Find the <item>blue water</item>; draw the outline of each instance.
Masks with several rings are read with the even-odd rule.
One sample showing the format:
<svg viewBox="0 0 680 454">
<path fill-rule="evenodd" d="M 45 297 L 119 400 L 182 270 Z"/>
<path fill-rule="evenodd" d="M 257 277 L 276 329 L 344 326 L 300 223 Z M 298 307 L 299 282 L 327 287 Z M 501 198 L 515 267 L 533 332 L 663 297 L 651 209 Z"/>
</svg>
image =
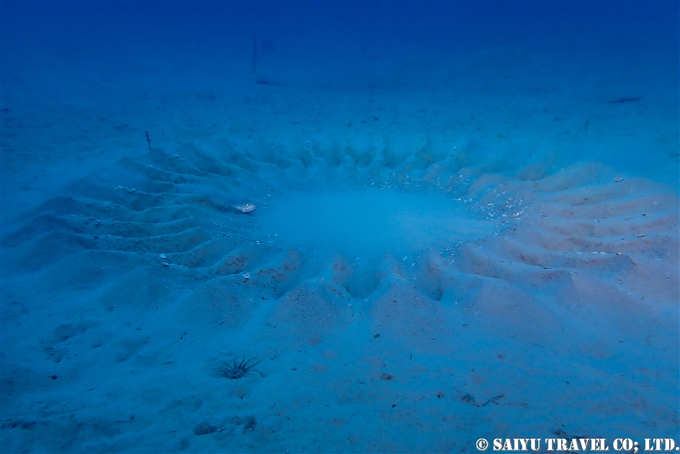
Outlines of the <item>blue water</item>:
<svg viewBox="0 0 680 454">
<path fill-rule="evenodd" d="M 1 2 L 0 131 L 2 202 L 1 452 L 474 452 L 477 439 L 535 437 L 547 448 L 547 439 L 604 438 L 612 450 L 615 438 L 680 440 L 680 380 L 678 191 L 680 180 L 680 5 L 676 2 Z M 252 364 L 231 380 L 223 371 Z"/>
<path fill-rule="evenodd" d="M 424 5 L 413 2 L 299 2 L 99 3 L 48 3 L 6 2 L 3 6 L 3 54 L 6 64 L 49 58 L 77 68 L 104 65 L 109 61 L 143 64 L 145 59 L 153 60 L 159 56 L 179 62 L 198 56 L 211 59 L 215 68 L 242 57 L 244 65 L 250 65 L 254 32 L 260 45 L 259 67 L 264 70 L 276 53 L 277 63 L 292 67 L 314 60 L 354 63 L 347 72 L 356 72 L 373 60 L 401 56 L 414 57 L 433 54 L 445 60 L 459 58 L 481 50 L 499 46 L 515 46 L 571 64 L 581 61 L 587 65 L 603 58 L 632 66 L 639 63 L 665 62 L 671 72 L 677 51 L 677 5 L 672 2 L 657 2 L 650 5 L 627 2 L 441 2 Z"/>
</svg>

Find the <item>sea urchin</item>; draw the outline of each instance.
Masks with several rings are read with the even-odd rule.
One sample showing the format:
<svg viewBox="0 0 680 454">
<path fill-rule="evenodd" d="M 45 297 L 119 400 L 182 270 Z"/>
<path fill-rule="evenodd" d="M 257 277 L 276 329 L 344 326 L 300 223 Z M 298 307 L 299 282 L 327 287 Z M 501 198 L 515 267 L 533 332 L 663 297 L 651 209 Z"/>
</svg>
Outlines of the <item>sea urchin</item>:
<svg viewBox="0 0 680 454">
<path fill-rule="evenodd" d="M 244 357 L 242 361 L 238 362 L 235 360 L 231 363 L 223 362 L 223 365 L 214 369 L 215 376 L 236 380 L 251 375 L 255 372 L 260 372 L 255 367 L 260 361 L 253 362 L 254 358 L 247 360 Z"/>
</svg>

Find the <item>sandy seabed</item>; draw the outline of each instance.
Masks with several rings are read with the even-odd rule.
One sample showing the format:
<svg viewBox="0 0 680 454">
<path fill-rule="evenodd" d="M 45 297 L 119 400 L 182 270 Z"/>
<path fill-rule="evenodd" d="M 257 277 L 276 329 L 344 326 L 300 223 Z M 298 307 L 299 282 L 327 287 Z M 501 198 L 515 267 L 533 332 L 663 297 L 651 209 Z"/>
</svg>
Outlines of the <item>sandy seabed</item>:
<svg viewBox="0 0 680 454">
<path fill-rule="evenodd" d="M 448 143 L 435 133 L 415 133 L 408 139 L 384 132 L 360 139 L 323 129 L 337 120 L 324 119 L 315 133 L 296 129 L 288 140 L 247 132 L 154 142 L 152 149 L 79 161 L 99 170 L 73 172 L 46 190 L 27 182 L 16 187 L 46 196 L 19 209 L 19 195 L 7 201 L 17 212 L 6 221 L 3 238 L 2 369 L 3 451 L 145 452 L 475 452 L 474 441 L 481 437 L 660 437 L 678 434 L 678 188 L 592 159 L 565 159 L 554 152 L 526 153 L 471 134 Z M 233 380 L 219 376 L 225 366 L 245 360 L 257 363 L 247 376 Z M 30 175 L 30 162 L 12 156 L 5 171 Z M 398 103 L 366 118 L 375 122 L 399 116 Z M 245 215 L 233 207 L 247 202 L 258 209 Z M 256 86 L 253 90 L 281 92 L 286 87 Z M 270 95 L 268 103 L 288 103 L 284 95 Z M 667 162 L 677 165 L 677 151 Z"/>
</svg>

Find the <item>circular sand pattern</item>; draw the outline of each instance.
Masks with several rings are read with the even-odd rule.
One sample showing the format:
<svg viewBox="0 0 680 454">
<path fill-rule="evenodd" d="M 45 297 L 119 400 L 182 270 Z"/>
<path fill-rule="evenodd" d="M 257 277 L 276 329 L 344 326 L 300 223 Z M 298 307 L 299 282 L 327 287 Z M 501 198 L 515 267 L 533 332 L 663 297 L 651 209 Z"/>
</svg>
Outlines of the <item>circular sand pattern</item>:
<svg viewBox="0 0 680 454">
<path fill-rule="evenodd" d="M 15 286 L 3 318 L 21 321 L 24 311 L 70 321 L 42 326 L 38 340 L 45 362 L 28 365 L 14 357 L 5 361 L 5 377 L 11 377 L 4 400 L 25 399 L 11 419 L 18 424 L 39 424 L 42 436 L 19 438 L 15 447 L 56 450 L 75 441 L 67 435 L 73 426 L 91 430 L 89 446 L 119 448 L 131 439 L 154 449 L 285 451 L 287 434 L 306 426 L 311 428 L 307 447 L 319 451 L 428 450 L 455 451 L 480 436 L 502 432 L 518 419 L 528 420 L 525 430 L 543 438 L 566 426 L 566 436 L 648 436 L 642 426 L 662 435 L 678 425 L 677 409 L 667 395 L 677 387 L 678 199 L 671 189 L 648 180 L 623 178 L 610 169 L 594 163 L 555 168 L 541 161 L 519 163 L 514 156 L 491 156 L 465 149 L 450 153 L 422 147 L 414 151 L 302 145 L 294 156 L 267 143 L 254 153 L 221 141 L 203 149 L 189 144 L 171 153 L 155 149 L 138 159 L 124 159 L 101 175 L 75 182 L 34 210 L 3 241 Z M 208 373 L 226 355 L 258 357 L 262 374 L 225 384 Z M 128 402 L 129 413 L 103 422 L 77 411 L 96 398 Z M 64 314 L 49 300 L 56 297 L 82 299 L 78 314 Z M 167 425 L 165 444 L 144 438 L 144 425 Z M 60 392 L 43 399 L 41 393 L 54 387 L 40 379 L 58 369 Z M 383 432 L 363 435 L 361 423 L 378 419 Z M 148 377 L 142 390 L 126 384 L 124 376 Z M 213 435 L 195 437 L 190 427 L 220 427 Z M 94 359 L 84 359 L 80 349 L 98 349 Z M 312 355 L 317 359 L 303 370 L 296 365 Z M 21 277 L 40 272 L 40 285 Z M 247 213 L 234 208 L 249 203 L 258 209 Z M 239 422 L 252 415 L 247 431 Z M 159 421 L 155 414 L 175 415 Z"/>
</svg>

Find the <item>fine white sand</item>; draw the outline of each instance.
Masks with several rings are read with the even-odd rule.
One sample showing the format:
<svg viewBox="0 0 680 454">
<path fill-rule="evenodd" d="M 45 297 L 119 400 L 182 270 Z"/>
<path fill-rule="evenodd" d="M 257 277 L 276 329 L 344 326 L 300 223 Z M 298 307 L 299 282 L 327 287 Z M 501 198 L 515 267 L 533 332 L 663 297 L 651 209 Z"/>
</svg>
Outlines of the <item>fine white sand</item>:
<svg viewBox="0 0 680 454">
<path fill-rule="evenodd" d="M 590 61 L 591 74 L 514 48 L 492 48 L 451 63 L 427 58 L 383 61 L 362 73 L 333 77 L 314 67 L 251 71 L 247 64 L 214 69 L 203 61 L 147 62 L 107 71 L 55 65 L 48 74 L 25 67 L 3 72 L 2 431 L 2 452 L 329 452 L 424 451 L 472 452 L 479 437 L 673 437 L 678 431 L 678 166 L 677 79 L 662 80 L 631 62 L 627 69 Z M 219 367 L 245 359 L 257 362 L 253 374 L 234 380 L 218 376 Z M 233 205 L 256 204 L 256 211 L 243 215 Z M 610 103 L 624 97 L 642 97 L 634 102 Z"/>
</svg>

